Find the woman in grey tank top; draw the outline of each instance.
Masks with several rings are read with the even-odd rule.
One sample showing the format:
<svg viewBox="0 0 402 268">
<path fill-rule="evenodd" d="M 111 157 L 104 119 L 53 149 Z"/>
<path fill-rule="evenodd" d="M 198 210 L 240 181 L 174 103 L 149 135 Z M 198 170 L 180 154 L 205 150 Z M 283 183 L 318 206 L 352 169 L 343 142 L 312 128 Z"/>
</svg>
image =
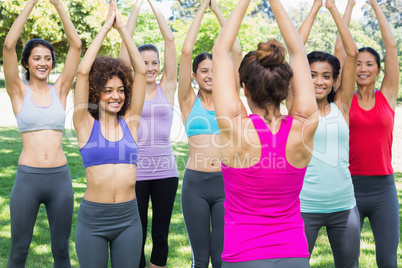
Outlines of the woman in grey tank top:
<svg viewBox="0 0 402 268">
<path fill-rule="evenodd" d="M 59 15 L 66 33 L 69 49 L 66 59 L 65 68 L 53 86 L 47 83 L 48 77 L 55 64 L 54 49 L 49 43 L 41 39 L 30 40 L 26 45 L 22 53 L 21 65 L 26 69 L 26 86 L 19 75 L 16 48 L 20 35 L 29 16 L 39 0 L 30 0 L 12 26 L 5 40 L 3 53 L 4 65 L 4 72 L 7 92 L 10 97 L 14 114 L 17 115 L 18 126 L 23 140 L 23 150 L 19 159 L 15 182 L 10 198 L 11 236 L 11 249 L 7 267 L 24 267 L 28 252 L 39 207 L 41 203 L 45 205 L 50 228 L 52 250 L 55 267 L 71 267 L 69 256 L 69 239 L 71 228 L 73 209 L 73 191 L 66 158 L 62 148 L 62 133 L 64 126 L 66 99 L 79 63 L 81 46 L 80 39 L 60 0 L 49 0 Z M 33 119 L 32 113 L 39 115 Z"/>
</svg>

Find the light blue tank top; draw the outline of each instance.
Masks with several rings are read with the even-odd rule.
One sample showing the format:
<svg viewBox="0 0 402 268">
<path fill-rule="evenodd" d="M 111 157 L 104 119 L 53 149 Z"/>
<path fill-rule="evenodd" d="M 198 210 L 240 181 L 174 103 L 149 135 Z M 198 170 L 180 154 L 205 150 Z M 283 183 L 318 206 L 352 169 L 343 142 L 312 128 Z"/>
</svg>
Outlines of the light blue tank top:
<svg viewBox="0 0 402 268">
<path fill-rule="evenodd" d="M 51 101 L 50 105 L 46 106 L 39 106 L 35 104 L 32 96 L 32 92 L 29 86 L 27 84 L 24 98 L 22 106 L 20 111 L 16 116 L 18 128 L 20 133 L 24 132 L 42 130 L 46 129 L 59 130 L 63 131 L 65 123 L 65 112 L 57 92 L 53 85 L 48 85 L 51 96 Z"/>
<path fill-rule="evenodd" d="M 188 138 L 194 135 L 198 135 L 207 134 L 211 135 L 214 134 L 220 134 L 218 125 L 217 123 L 215 111 L 211 111 L 204 108 L 198 95 L 194 103 L 191 111 L 185 123 L 185 131 Z"/>
<path fill-rule="evenodd" d="M 352 209 L 356 204 L 351 176 L 349 170 L 349 129 L 342 113 L 334 103 L 331 103 L 331 112 L 325 117 L 319 117 L 319 123 L 314 138 L 313 156 L 307 168 L 302 190 L 300 194 L 301 208 L 301 212 L 310 213 L 329 213 Z"/>
</svg>

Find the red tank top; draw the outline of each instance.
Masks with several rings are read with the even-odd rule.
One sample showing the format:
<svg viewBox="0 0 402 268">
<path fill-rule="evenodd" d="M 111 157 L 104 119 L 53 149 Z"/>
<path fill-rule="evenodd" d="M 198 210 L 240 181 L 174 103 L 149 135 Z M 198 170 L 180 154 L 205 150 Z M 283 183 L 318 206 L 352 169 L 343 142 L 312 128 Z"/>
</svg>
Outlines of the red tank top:
<svg viewBox="0 0 402 268">
<path fill-rule="evenodd" d="M 389 105 L 387 100 L 380 91 L 375 91 L 375 106 L 370 110 L 366 111 L 359 106 L 357 97 L 354 94 L 349 115 L 350 119 L 350 168 L 351 175 L 371 176 L 380 175 L 386 175 L 393 174 L 392 161 L 392 145 L 393 137 L 394 117 L 395 113 Z"/>
</svg>

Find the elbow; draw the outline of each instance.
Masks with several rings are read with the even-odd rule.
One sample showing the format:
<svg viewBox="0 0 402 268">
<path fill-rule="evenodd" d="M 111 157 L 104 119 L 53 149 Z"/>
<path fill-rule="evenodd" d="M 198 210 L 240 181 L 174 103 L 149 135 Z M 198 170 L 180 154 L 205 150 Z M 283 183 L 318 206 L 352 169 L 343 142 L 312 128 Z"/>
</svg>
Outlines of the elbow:
<svg viewBox="0 0 402 268">
<path fill-rule="evenodd" d="M 356 59 L 357 60 L 359 52 L 357 47 L 355 43 L 353 47 L 354 48 L 349 49 L 346 51 L 347 55 L 351 57 Z"/>
<path fill-rule="evenodd" d="M 7 37 L 4 43 L 3 50 L 4 51 L 8 51 L 15 50 L 15 45 L 17 44 L 12 44 L 11 42 L 7 40 Z"/>
<path fill-rule="evenodd" d="M 165 42 L 167 42 L 175 44 L 175 39 L 173 33 L 169 34 L 169 35 L 165 37 Z"/>
<path fill-rule="evenodd" d="M 386 44 L 386 49 L 389 50 L 387 49 L 392 49 L 397 50 L 398 48 L 396 40 L 393 38 L 390 42 Z"/>
<path fill-rule="evenodd" d="M 77 38 L 79 39 L 75 41 L 72 45 L 72 47 L 74 47 L 77 51 L 81 52 L 82 46 L 82 44 L 81 39 Z"/>
<path fill-rule="evenodd" d="M 230 48 L 226 48 L 218 42 L 217 44 L 216 42 L 212 49 L 212 55 L 219 55 L 228 54 L 230 52 Z"/>
<path fill-rule="evenodd" d="M 133 66 L 135 73 L 136 74 L 138 74 L 145 77 L 146 75 L 146 68 L 144 64 L 143 64 L 139 66 Z"/>
<path fill-rule="evenodd" d="M 88 69 L 81 67 L 83 66 L 79 66 L 77 73 L 78 78 L 79 77 L 82 77 L 89 76 L 89 74 L 90 70 L 86 70 Z"/>
</svg>

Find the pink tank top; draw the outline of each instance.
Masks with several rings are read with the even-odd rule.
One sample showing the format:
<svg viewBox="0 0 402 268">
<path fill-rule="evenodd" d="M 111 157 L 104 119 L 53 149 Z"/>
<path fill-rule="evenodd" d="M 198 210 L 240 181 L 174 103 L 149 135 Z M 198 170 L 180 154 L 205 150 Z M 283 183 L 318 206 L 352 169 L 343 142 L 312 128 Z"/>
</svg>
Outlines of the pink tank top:
<svg viewBox="0 0 402 268">
<path fill-rule="evenodd" d="M 265 122 L 257 115 L 251 114 L 250 117 L 259 136 L 261 144 L 261 157 L 258 163 L 250 167 L 244 168 L 233 168 L 222 164 L 222 171 L 224 179 L 226 196 L 225 205 L 224 247 L 222 256 L 222 260 L 229 262 L 239 262 L 278 258 L 309 257 L 307 241 L 304 230 L 304 223 L 301 217 L 299 195 L 301 191 L 306 168 L 298 169 L 289 164 L 286 158 L 286 145 L 293 118 L 289 116 L 284 116 L 278 133 L 272 134 Z"/>
<path fill-rule="evenodd" d="M 359 106 L 357 97 L 354 94 L 349 115 L 350 119 L 350 147 L 349 158 L 350 164 L 349 168 L 352 175 L 368 176 L 379 175 L 388 175 L 393 174 L 392 161 L 392 148 L 394 121 L 395 113 L 389 105 L 387 100 L 380 91 L 375 91 L 375 106 L 370 110 L 366 111 Z"/>
<path fill-rule="evenodd" d="M 137 167 L 137 181 L 164 179 L 174 177 L 178 177 L 178 172 L 172 147 L 170 140 L 170 135 L 173 119 L 173 115 L 174 109 L 165 96 L 163 90 L 159 84 L 157 84 L 157 92 L 155 98 L 149 101 L 145 101 L 144 104 L 138 132 L 138 137 L 139 157 Z"/>
</svg>

